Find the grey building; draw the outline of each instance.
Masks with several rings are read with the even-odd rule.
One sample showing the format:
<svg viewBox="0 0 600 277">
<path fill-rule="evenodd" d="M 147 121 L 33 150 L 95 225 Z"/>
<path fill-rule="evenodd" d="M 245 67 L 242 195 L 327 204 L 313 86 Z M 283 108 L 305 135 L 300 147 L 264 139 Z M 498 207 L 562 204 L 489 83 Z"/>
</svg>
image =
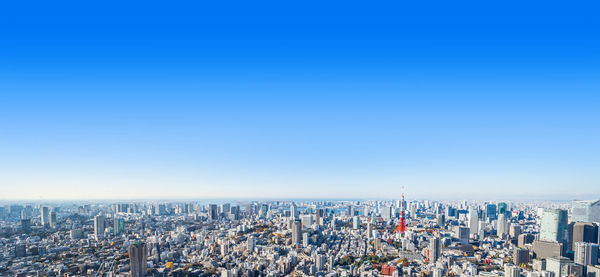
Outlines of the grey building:
<svg viewBox="0 0 600 277">
<path fill-rule="evenodd" d="M 134 277 L 142 277 L 146 275 L 147 271 L 147 245 L 143 242 L 133 242 L 129 247 L 130 266 L 131 276 Z"/>
</svg>

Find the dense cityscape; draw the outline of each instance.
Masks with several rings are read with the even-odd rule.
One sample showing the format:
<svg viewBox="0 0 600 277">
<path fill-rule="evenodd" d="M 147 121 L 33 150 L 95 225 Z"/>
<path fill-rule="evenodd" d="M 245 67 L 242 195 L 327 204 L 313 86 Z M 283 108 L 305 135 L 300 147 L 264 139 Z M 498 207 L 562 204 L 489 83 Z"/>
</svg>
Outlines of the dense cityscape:
<svg viewBox="0 0 600 277">
<path fill-rule="evenodd" d="M 205 201 L 134 201 L 96 202 L 8 203 L 0 207 L 0 276 L 7 276 L 220 276 L 224 277 L 291 276 L 326 276 L 330 277 L 373 276 L 497 276 L 519 277 L 600 276 L 598 263 L 600 208 L 600 201 L 577 200 L 570 202 L 456 201 L 402 200 L 363 200 L 341 201 L 326 200 L 268 201 L 216 201 L 212 204 Z"/>
</svg>

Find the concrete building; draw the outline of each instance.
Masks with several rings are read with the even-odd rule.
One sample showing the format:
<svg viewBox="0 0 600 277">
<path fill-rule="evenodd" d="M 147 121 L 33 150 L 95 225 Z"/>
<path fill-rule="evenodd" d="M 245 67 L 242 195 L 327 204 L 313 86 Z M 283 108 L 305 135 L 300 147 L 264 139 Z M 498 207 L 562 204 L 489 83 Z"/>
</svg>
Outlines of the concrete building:
<svg viewBox="0 0 600 277">
<path fill-rule="evenodd" d="M 571 208 L 571 222 L 600 222 L 600 200 L 577 200 L 573 202 Z"/>
<path fill-rule="evenodd" d="M 568 214 L 567 210 L 555 209 L 544 209 L 541 220 L 540 229 L 540 240 L 545 241 L 562 243 L 565 248 L 568 242 Z"/>
<path fill-rule="evenodd" d="M 587 265 L 594 265 L 598 264 L 598 252 L 599 248 L 598 244 L 593 243 L 581 242 L 576 242 L 574 249 L 574 262 L 578 264 Z"/>
<path fill-rule="evenodd" d="M 540 259 L 551 257 L 562 256 L 564 252 L 563 251 L 563 244 L 558 242 L 538 241 L 534 241 L 533 244 L 533 248 L 532 248 L 534 255 L 535 258 Z"/>
<path fill-rule="evenodd" d="M 147 252 L 148 252 L 146 244 L 143 242 L 133 242 L 129 247 L 130 268 L 131 276 L 134 277 L 141 277 L 146 276 L 147 270 Z"/>
<path fill-rule="evenodd" d="M 294 220 L 292 223 L 292 244 L 300 244 L 302 239 L 302 225 L 301 221 L 297 220 Z"/>
<path fill-rule="evenodd" d="M 598 225 L 588 222 L 572 222 L 569 226 L 569 250 L 572 251 L 574 250 L 574 244 L 578 242 L 583 242 L 598 243 Z"/>
<path fill-rule="evenodd" d="M 104 236 L 105 226 L 105 217 L 102 215 L 96 215 L 94 218 L 94 235 L 97 240 L 98 240 Z"/>
<path fill-rule="evenodd" d="M 428 247 L 429 253 L 429 263 L 435 263 L 441 256 L 441 242 L 439 237 L 432 237 L 429 241 L 429 249 Z"/>
</svg>

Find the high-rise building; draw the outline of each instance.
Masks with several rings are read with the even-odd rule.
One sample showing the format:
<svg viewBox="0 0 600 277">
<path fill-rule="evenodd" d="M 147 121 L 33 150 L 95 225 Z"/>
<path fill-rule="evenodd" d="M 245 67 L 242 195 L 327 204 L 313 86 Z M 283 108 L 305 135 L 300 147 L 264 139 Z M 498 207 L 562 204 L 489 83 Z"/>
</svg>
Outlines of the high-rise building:
<svg viewBox="0 0 600 277">
<path fill-rule="evenodd" d="M 600 200 L 577 200 L 573 201 L 571 209 L 571 222 L 600 222 Z"/>
<path fill-rule="evenodd" d="M 50 214 L 50 219 L 49 226 L 52 228 L 56 228 L 57 226 L 57 213 L 55 211 L 51 211 Z"/>
<path fill-rule="evenodd" d="M 319 225 L 323 224 L 324 216 L 324 209 L 320 208 L 316 210 L 315 216 L 316 224 Z"/>
<path fill-rule="evenodd" d="M 302 235 L 302 225 L 301 221 L 297 220 L 294 220 L 292 223 L 292 243 L 295 244 L 299 244 L 301 243 Z"/>
<path fill-rule="evenodd" d="M 518 247 L 525 247 L 525 244 L 529 244 L 533 243 L 535 238 L 534 235 L 528 233 L 526 234 L 520 234 L 518 237 L 517 242 Z"/>
<path fill-rule="evenodd" d="M 94 218 L 94 235 L 97 240 L 103 237 L 104 236 L 105 226 L 105 217 L 102 215 L 96 215 Z"/>
<path fill-rule="evenodd" d="M 25 219 L 20 219 L 21 229 L 22 231 L 26 233 L 31 231 L 31 219 L 27 218 L 23 218 Z"/>
<path fill-rule="evenodd" d="M 393 208 L 388 206 L 385 206 L 381 207 L 381 212 L 382 218 L 388 220 L 392 218 L 393 216 L 392 209 Z"/>
<path fill-rule="evenodd" d="M 263 203 L 263 205 L 262 203 L 260 207 L 259 216 L 260 216 L 264 218 L 266 218 L 268 214 L 269 209 L 269 205 L 265 203 Z"/>
<path fill-rule="evenodd" d="M 116 216 L 114 216 L 113 219 L 113 231 L 114 235 L 119 235 L 123 233 L 124 231 L 124 219 Z"/>
<path fill-rule="evenodd" d="M 530 258 L 529 254 L 529 250 L 524 248 L 515 248 L 513 255 L 513 262 L 517 265 L 527 264 L 529 262 Z"/>
<path fill-rule="evenodd" d="M 507 228 L 508 223 L 506 218 L 506 214 L 502 213 L 500 213 L 498 214 L 497 223 L 497 229 L 496 227 L 498 237 L 505 238 L 508 233 L 508 226 Z"/>
<path fill-rule="evenodd" d="M 497 206 L 498 210 L 498 215 L 503 214 L 505 214 L 505 216 L 508 212 L 508 207 L 507 203 L 503 202 L 499 202 Z"/>
<path fill-rule="evenodd" d="M 212 220 L 217 220 L 219 219 L 218 206 L 215 204 L 210 204 L 209 207 L 209 218 Z"/>
<path fill-rule="evenodd" d="M 441 254 L 441 242 L 439 237 L 432 237 L 429 242 L 429 261 L 430 263 L 434 263 L 440 258 Z"/>
<path fill-rule="evenodd" d="M 455 235 L 462 244 L 469 244 L 469 233 L 470 235 L 469 228 L 467 227 L 459 226 L 455 226 L 454 233 L 455 231 Z"/>
<path fill-rule="evenodd" d="M 514 265 L 508 264 L 507 264 L 503 267 L 505 267 L 505 272 L 504 276 L 507 277 L 520 277 L 520 268 Z"/>
<path fill-rule="evenodd" d="M 574 248 L 574 262 L 579 264 L 586 265 L 594 265 L 598 264 L 598 255 L 599 245 L 594 243 L 580 242 L 576 242 Z"/>
<path fill-rule="evenodd" d="M 568 242 L 568 215 L 567 210 L 555 209 L 544 209 L 541 220 L 540 229 L 540 240 L 552 242 L 559 242 L 563 244 L 563 247 L 566 247 Z"/>
<path fill-rule="evenodd" d="M 598 235 L 599 227 L 595 223 L 585 222 L 571 222 L 568 227 L 569 231 L 569 250 L 574 250 L 574 244 L 577 242 L 583 242 L 598 243 Z"/>
<path fill-rule="evenodd" d="M 50 208 L 45 206 L 41 208 L 41 224 L 45 227 L 49 227 L 50 225 Z"/>
<path fill-rule="evenodd" d="M 445 216 L 442 214 L 438 214 L 436 219 L 438 227 L 439 225 L 440 227 L 445 225 Z"/>
<path fill-rule="evenodd" d="M 583 276 L 583 266 L 576 264 L 568 258 L 562 257 L 550 257 L 546 259 L 546 271 L 553 273 L 555 277 L 572 276 Z"/>
<path fill-rule="evenodd" d="M 563 243 L 554 241 L 553 242 L 549 241 L 541 241 L 537 240 L 533 242 L 532 250 L 534 254 L 535 258 L 540 259 L 551 257 L 562 256 L 564 252 L 564 247 Z"/>
<path fill-rule="evenodd" d="M 313 216 L 310 214 L 306 214 L 308 215 L 302 215 L 301 218 L 301 222 L 303 227 L 310 228 L 313 224 Z"/>
<path fill-rule="evenodd" d="M 360 221 L 359 216 L 354 216 L 353 219 L 353 229 L 357 230 L 360 229 Z"/>
<path fill-rule="evenodd" d="M 521 233 L 521 226 L 517 224 L 512 224 L 508 225 L 510 226 L 509 230 L 509 234 L 511 238 L 518 238 L 518 237 Z"/>
<path fill-rule="evenodd" d="M 296 220 L 298 216 L 298 212 L 296 204 L 292 202 L 291 206 L 290 207 L 290 217 L 294 220 L 295 218 Z"/>
<path fill-rule="evenodd" d="M 147 245 L 143 242 L 134 242 L 129 246 L 130 268 L 132 277 L 142 277 L 146 275 L 147 271 Z"/>
<path fill-rule="evenodd" d="M 248 236 L 247 241 L 247 250 L 251 252 L 254 252 L 254 250 L 256 243 L 255 238 L 252 236 Z"/>
<path fill-rule="evenodd" d="M 487 220 L 495 220 L 497 217 L 497 206 L 494 204 L 487 204 L 485 210 L 485 216 Z"/>
<path fill-rule="evenodd" d="M 478 212 L 475 207 L 469 207 L 469 215 L 468 213 L 469 219 L 469 223 L 470 233 L 473 234 L 477 234 L 479 230 L 478 227 L 479 223 Z"/>
</svg>

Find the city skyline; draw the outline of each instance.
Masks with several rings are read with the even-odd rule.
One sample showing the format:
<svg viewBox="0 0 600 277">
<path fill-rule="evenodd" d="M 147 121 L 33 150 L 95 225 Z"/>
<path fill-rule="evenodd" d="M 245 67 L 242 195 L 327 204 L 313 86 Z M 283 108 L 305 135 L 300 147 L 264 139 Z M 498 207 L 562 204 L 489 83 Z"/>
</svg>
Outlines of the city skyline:
<svg viewBox="0 0 600 277">
<path fill-rule="evenodd" d="M 319 9 L 287 3 L 261 4 L 183 3 L 171 6 L 152 3 L 120 3 L 117 10 L 110 5 L 46 3 L 26 7 L 12 2 L 0 18 L 5 27 L 0 38 L 0 183 L 3 189 L 0 199 L 54 199 L 339 198 L 380 199 L 399 198 L 405 185 L 407 197 L 418 199 L 532 199 L 563 200 L 600 198 L 600 108 L 600 84 L 597 3 L 583 3 L 579 6 L 532 2 L 515 5 L 484 3 L 388 3 L 368 6 L 355 3 L 319 3 Z"/>
</svg>

